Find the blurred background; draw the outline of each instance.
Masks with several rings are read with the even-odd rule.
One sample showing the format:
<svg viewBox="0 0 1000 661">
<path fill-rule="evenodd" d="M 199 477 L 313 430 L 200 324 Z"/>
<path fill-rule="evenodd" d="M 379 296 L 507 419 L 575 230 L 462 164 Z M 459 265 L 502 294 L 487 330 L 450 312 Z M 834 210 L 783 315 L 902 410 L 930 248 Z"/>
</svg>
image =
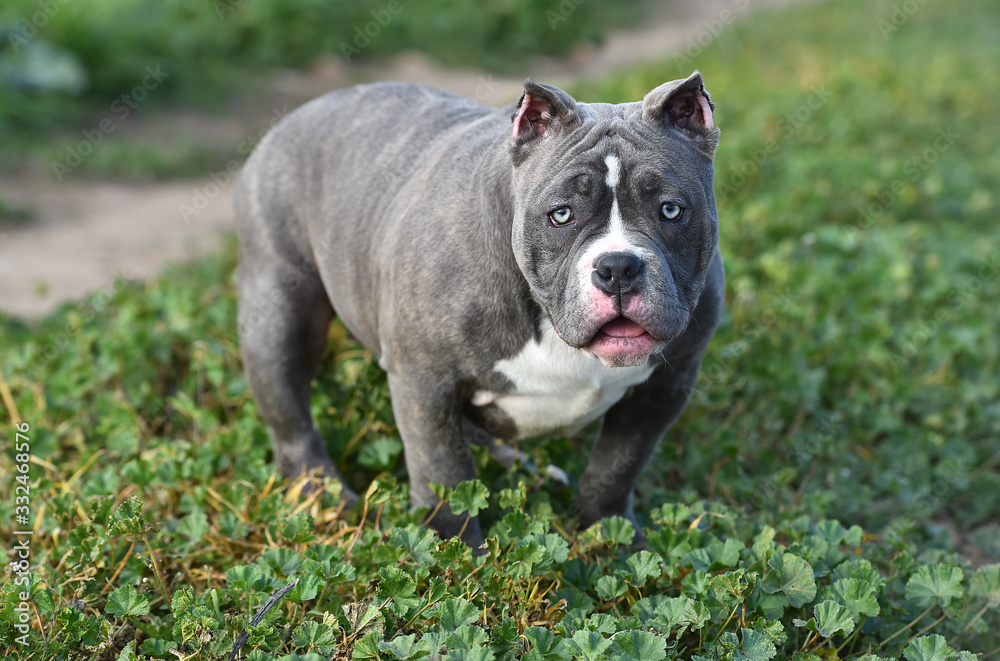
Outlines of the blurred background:
<svg viewBox="0 0 1000 661">
<path fill-rule="evenodd" d="M 558 84 L 582 101 L 634 102 L 660 83 L 702 70 L 723 134 L 716 160 L 716 190 L 727 271 L 727 312 L 704 365 L 697 394 L 641 485 L 638 510 L 676 497 L 713 499 L 751 514 L 828 517 L 862 525 L 891 552 L 951 553 L 975 564 L 1000 560 L 1000 334 L 1000 230 L 998 226 L 1000 7 L 994 0 L 860 0 L 824 1 L 692 0 L 364 0 L 4 0 L 0 14 L 0 359 L 13 395 L 4 400 L 43 425 L 38 451 L 58 466 L 82 460 L 84 435 L 93 433 L 108 453 L 86 470 L 105 476 L 108 493 L 115 493 L 116 471 L 144 445 L 166 437 L 221 438 L 239 417 L 266 439 L 250 409 L 235 339 L 230 187 L 239 166 L 268 127 L 305 100 L 344 85 L 388 78 L 425 82 L 496 106 L 515 101 L 524 77 Z M 381 378 L 337 328 L 317 410 L 348 411 L 322 428 L 344 465 L 361 462 L 358 489 L 382 470 L 405 476 Z M 242 460 L 268 465 L 266 440 Z M 566 445 L 535 446 L 541 463 Z M 197 257 L 193 265 L 164 272 L 165 265 Z M 570 439 L 576 457 L 586 440 Z"/>
<path fill-rule="evenodd" d="M 11 0 L 0 11 L 0 227 L 7 236 L 0 245 L 0 310 L 35 317 L 112 281 L 116 273 L 150 278 L 167 262 L 216 245 L 218 233 L 230 227 L 228 180 L 269 126 L 308 99 L 345 85 L 386 78 L 422 82 L 499 106 L 517 99 L 520 82 L 529 75 L 564 84 L 665 57 L 722 11 L 746 12 L 747 1 L 641 3 L 636 0 L 494 0 L 490 2 L 393 0 L 281 2 L 277 0 L 195 0 L 160 2 L 129 0 Z"/>
</svg>

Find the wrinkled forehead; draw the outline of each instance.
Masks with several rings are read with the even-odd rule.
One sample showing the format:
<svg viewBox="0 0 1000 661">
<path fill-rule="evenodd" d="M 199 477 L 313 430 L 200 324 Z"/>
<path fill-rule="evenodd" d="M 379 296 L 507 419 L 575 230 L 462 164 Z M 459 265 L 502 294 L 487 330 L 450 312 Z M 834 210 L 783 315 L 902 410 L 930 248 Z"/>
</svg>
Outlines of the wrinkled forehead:
<svg viewBox="0 0 1000 661">
<path fill-rule="evenodd" d="M 578 108 L 581 118 L 581 125 L 572 131 L 557 137 L 545 152 L 543 158 L 536 159 L 535 164 L 546 176 L 537 182 L 544 186 L 546 178 L 551 183 L 561 178 L 560 174 L 571 176 L 581 167 L 587 167 L 602 179 L 607 175 L 618 182 L 632 179 L 635 174 L 685 179 L 703 174 L 702 169 L 711 170 L 711 162 L 693 148 L 679 133 L 651 123 L 643 119 L 641 102 L 623 104 L 581 104 Z"/>
</svg>

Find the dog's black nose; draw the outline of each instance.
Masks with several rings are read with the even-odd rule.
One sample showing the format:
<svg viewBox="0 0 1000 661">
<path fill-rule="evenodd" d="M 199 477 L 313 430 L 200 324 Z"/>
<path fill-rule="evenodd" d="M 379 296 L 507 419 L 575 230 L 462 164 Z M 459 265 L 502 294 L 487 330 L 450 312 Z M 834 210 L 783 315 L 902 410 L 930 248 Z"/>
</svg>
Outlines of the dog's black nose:
<svg viewBox="0 0 1000 661">
<path fill-rule="evenodd" d="M 623 294 L 631 291 L 643 267 L 643 262 L 638 256 L 630 252 L 607 252 L 597 257 L 593 263 L 592 283 L 601 291 L 609 295 Z"/>
</svg>

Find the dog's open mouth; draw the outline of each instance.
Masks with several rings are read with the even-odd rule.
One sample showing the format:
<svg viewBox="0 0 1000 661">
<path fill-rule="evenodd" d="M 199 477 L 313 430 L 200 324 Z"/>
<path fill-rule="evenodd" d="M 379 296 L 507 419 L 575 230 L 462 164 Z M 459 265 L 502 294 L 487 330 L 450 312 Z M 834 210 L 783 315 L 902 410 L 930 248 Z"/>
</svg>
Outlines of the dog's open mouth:
<svg viewBox="0 0 1000 661">
<path fill-rule="evenodd" d="M 629 319 L 620 316 L 603 325 L 586 348 L 608 365 L 617 366 L 634 366 L 644 363 L 649 354 L 660 344 L 641 325 Z"/>
<path fill-rule="evenodd" d="M 648 334 L 646 330 L 640 325 L 624 317 L 619 317 L 607 323 L 598 331 L 598 335 L 604 335 L 610 338 L 639 338 L 644 334 Z"/>
</svg>

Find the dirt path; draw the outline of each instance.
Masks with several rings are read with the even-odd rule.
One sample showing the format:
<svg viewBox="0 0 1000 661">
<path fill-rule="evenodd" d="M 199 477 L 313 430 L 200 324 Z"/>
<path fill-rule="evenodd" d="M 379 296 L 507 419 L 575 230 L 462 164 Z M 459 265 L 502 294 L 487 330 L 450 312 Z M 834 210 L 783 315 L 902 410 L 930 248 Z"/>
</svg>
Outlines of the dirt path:
<svg viewBox="0 0 1000 661">
<path fill-rule="evenodd" d="M 200 180 L 142 184 L 73 179 L 58 184 L 49 177 L 29 176 L 0 179 L 0 198 L 31 210 L 34 220 L 21 226 L 0 225 L 0 311 L 32 319 L 52 311 L 62 302 L 79 299 L 89 292 L 109 286 L 117 274 L 141 280 L 157 276 L 167 263 L 187 260 L 215 249 L 232 226 L 230 176 L 224 171 Z M 425 83 L 499 107 L 516 99 L 523 79 L 503 78 L 472 70 L 445 69 L 419 54 L 406 53 L 381 66 L 349 66 L 334 58 L 319 63 L 308 73 L 289 72 L 277 76 L 269 93 L 251 101 L 254 110 L 237 119 L 188 113 L 146 120 L 138 116 L 123 128 L 125 132 L 229 138 L 237 142 L 254 138 L 277 116 L 329 90 L 367 80 L 394 79 Z M 798 0 L 674 0 L 653 4 L 643 26 L 610 33 L 601 47 L 582 48 L 563 61 L 542 61 L 529 72 L 538 80 L 564 86 L 583 77 L 596 77 L 647 62 L 656 61 L 697 46 L 697 39 L 711 47 L 712 30 L 755 9 L 792 3 Z M 688 75 L 691 67 L 679 59 L 665 67 L 664 80 Z"/>
</svg>

